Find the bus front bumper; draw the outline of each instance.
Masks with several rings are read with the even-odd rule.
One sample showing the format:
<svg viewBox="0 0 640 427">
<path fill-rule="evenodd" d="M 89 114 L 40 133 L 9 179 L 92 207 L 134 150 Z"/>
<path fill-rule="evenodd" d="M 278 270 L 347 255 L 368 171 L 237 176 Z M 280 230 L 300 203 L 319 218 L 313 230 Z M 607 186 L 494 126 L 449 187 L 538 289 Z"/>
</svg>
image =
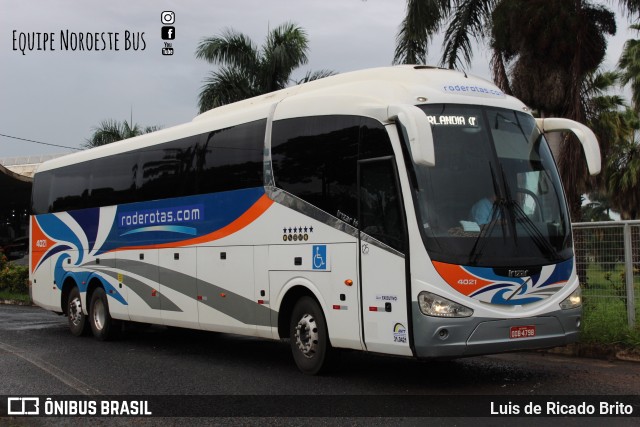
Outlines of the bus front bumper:
<svg viewBox="0 0 640 427">
<path fill-rule="evenodd" d="M 499 353 L 520 350 L 547 348 L 564 345 L 577 341 L 582 312 L 581 308 L 551 312 L 542 316 L 510 319 L 478 318 L 441 318 L 425 316 L 420 311 L 418 305 L 413 303 L 413 330 L 416 355 L 419 358 L 450 358 Z M 513 327 L 535 327 L 535 336 L 519 338 L 511 338 Z"/>
</svg>

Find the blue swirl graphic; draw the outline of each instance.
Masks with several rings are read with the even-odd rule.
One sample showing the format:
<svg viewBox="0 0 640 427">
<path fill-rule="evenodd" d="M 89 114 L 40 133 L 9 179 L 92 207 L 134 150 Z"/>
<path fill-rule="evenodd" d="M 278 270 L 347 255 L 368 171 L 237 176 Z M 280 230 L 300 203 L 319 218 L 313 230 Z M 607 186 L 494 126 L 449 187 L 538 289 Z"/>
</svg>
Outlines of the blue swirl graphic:
<svg viewBox="0 0 640 427">
<path fill-rule="evenodd" d="M 75 265 L 79 265 L 83 261 L 84 252 L 82 244 L 80 240 L 68 226 L 54 214 L 46 214 L 38 217 L 38 222 L 40 226 L 54 241 L 69 243 L 74 249 L 78 251 L 78 259 Z"/>
</svg>

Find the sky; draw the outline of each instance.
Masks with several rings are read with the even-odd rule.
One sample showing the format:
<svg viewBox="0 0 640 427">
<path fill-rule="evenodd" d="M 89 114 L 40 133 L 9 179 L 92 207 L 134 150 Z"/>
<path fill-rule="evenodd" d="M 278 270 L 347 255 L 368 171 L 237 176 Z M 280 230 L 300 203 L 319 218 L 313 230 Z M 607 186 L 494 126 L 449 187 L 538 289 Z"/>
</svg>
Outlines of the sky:
<svg viewBox="0 0 640 427">
<path fill-rule="evenodd" d="M 197 101 L 203 80 L 216 66 L 195 58 L 196 47 L 202 38 L 221 34 L 224 29 L 230 28 L 248 35 L 258 46 L 263 43 L 269 29 L 290 21 L 306 29 L 309 41 L 309 63 L 300 68 L 293 77 L 301 78 L 308 70 L 328 69 L 339 72 L 391 65 L 398 28 L 404 16 L 406 0 L 235 0 L 176 0 L 0 0 L 0 134 L 52 144 L 80 148 L 99 123 L 106 119 L 127 120 L 145 126 L 157 125 L 165 128 L 190 121 L 198 114 Z M 65 153 L 74 151 L 0 136 L 0 158 Z M 629 22 L 619 15 L 617 35 L 609 39 L 609 47 L 604 69 L 614 69 L 626 39 L 637 36 L 627 30 Z M 487 47 L 479 44 L 468 72 L 488 79 L 490 75 Z M 175 36 L 174 40 L 162 40 L 162 12 L 173 12 Z M 442 36 L 436 36 L 431 45 L 427 63 L 437 64 L 441 54 Z M 87 33 L 98 34 L 98 42 L 88 50 Z M 164 41 L 172 43 L 173 55 L 162 55 Z M 620 15 L 615 2 L 602 2 Z M 83 37 L 83 51 L 80 47 L 79 36 Z M 44 43 L 45 33 L 51 39 Z"/>
</svg>

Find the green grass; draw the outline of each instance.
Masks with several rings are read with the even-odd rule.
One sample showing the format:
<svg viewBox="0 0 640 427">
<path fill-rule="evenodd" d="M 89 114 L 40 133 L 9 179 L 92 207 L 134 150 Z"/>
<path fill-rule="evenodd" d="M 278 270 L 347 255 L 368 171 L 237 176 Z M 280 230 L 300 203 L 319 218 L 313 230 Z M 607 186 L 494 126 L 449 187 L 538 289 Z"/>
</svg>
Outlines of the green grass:
<svg viewBox="0 0 640 427">
<path fill-rule="evenodd" d="M 18 293 L 5 290 L 0 290 L 0 300 L 6 300 L 17 301 L 25 303 L 30 303 L 30 299 L 28 294 Z"/>
<path fill-rule="evenodd" d="M 627 321 L 626 292 L 624 265 L 616 265 L 611 271 L 605 271 L 599 263 L 591 263 L 587 269 L 587 285 L 583 287 L 583 320 L 580 341 L 586 343 L 611 344 L 619 344 L 625 346 L 640 347 L 640 274 L 634 274 L 636 324 L 636 328 L 630 328 Z"/>
</svg>

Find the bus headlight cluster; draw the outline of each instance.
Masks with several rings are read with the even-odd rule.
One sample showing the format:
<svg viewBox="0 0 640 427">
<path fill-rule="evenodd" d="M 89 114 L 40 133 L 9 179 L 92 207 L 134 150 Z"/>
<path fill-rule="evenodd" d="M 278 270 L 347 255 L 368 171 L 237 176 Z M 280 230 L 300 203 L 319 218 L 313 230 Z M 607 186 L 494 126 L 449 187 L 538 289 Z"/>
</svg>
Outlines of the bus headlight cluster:
<svg viewBox="0 0 640 427">
<path fill-rule="evenodd" d="M 473 314 L 473 310 L 467 307 L 440 296 L 429 292 L 421 292 L 418 296 L 418 301 L 420 309 L 422 313 L 429 316 L 454 318 L 452 317 L 468 317 Z"/>
<path fill-rule="evenodd" d="M 560 304 L 560 308 L 564 310 L 576 308 L 582 306 L 581 288 L 577 287 L 575 291 L 564 300 Z"/>
</svg>

